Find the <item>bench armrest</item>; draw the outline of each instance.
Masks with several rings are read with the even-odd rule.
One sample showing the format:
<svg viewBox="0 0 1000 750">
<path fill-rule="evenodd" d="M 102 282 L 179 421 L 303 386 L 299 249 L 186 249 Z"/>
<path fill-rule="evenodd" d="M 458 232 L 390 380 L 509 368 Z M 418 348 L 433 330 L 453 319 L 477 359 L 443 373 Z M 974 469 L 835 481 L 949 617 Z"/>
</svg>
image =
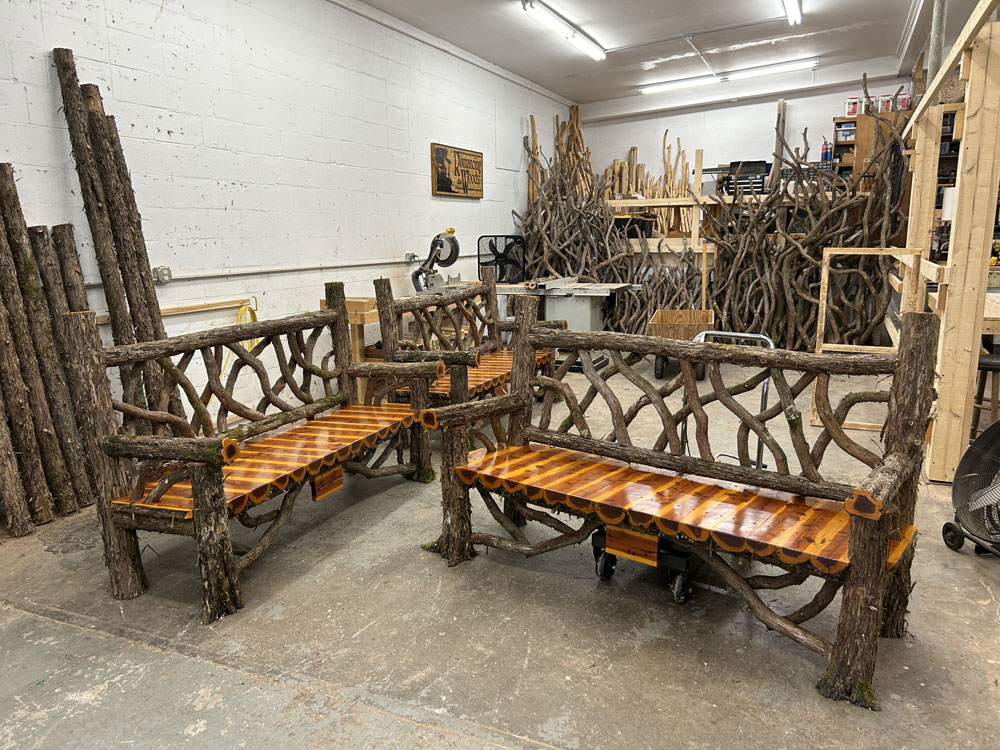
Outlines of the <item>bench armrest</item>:
<svg viewBox="0 0 1000 750">
<path fill-rule="evenodd" d="M 430 361 L 404 362 L 366 362 L 352 363 L 347 366 L 347 373 L 353 377 L 366 377 L 370 378 L 385 377 L 404 379 L 419 378 L 434 380 L 444 376 L 447 370 L 446 363 L 440 359 L 434 359 Z"/>
<path fill-rule="evenodd" d="M 888 455 L 879 466 L 874 468 L 854 490 L 852 496 L 845 500 L 845 508 L 850 514 L 873 520 L 879 519 L 886 504 L 892 501 L 902 485 L 919 470 L 919 457 L 912 457 L 899 452 Z"/>
<path fill-rule="evenodd" d="M 555 320 L 540 320 L 532 322 L 532 327 L 561 330 L 568 330 L 568 324 L 566 320 Z M 512 332 L 516 330 L 516 326 L 513 318 L 508 318 L 500 321 L 499 328 L 501 332 Z"/>
<path fill-rule="evenodd" d="M 440 429 L 469 424 L 482 419 L 518 411 L 526 408 L 530 401 L 529 396 L 524 393 L 519 394 L 493 397 L 466 403 L 450 405 L 434 409 L 426 409 L 420 412 L 420 422 L 427 429 Z"/>
<path fill-rule="evenodd" d="M 472 367 L 478 367 L 480 363 L 480 353 L 479 349 L 467 351 L 432 351 L 405 349 L 396 352 L 395 357 L 396 362 L 433 362 L 438 361 L 442 362 L 447 366 L 458 365 Z"/>
<path fill-rule="evenodd" d="M 203 438 L 163 437 L 124 435 L 111 435 L 105 439 L 104 448 L 107 455 L 130 458 L 172 460 L 222 465 L 231 463 L 238 457 L 240 450 L 238 441 L 229 437 Z"/>
</svg>

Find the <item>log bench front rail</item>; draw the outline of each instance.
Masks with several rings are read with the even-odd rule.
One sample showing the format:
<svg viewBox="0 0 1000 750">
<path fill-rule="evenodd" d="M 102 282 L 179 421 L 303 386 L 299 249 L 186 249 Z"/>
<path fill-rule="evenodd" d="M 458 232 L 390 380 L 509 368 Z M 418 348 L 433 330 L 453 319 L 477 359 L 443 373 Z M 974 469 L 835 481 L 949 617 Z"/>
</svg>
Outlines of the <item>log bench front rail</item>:
<svg viewBox="0 0 1000 750">
<path fill-rule="evenodd" d="M 420 408 L 428 405 L 428 385 L 447 374 L 444 361 L 352 363 L 343 284 L 327 284 L 327 310 L 101 350 L 94 330 L 89 330 L 94 351 L 89 381 L 100 416 L 98 433 L 110 478 L 97 505 L 115 598 L 137 597 L 147 586 L 136 534 L 139 530 L 193 536 L 197 543 L 203 595 L 202 618 L 207 623 L 244 605 L 238 575 L 263 554 L 290 517 L 297 498 L 307 484 L 315 501 L 343 487 L 343 472 L 370 478 L 399 475 L 424 482 L 433 476 L 425 432 L 418 419 Z M 112 400 L 104 368 L 117 366 L 125 374 L 158 368 L 162 389 L 141 399 Z M 233 542 L 229 529 L 230 520 L 264 532 L 251 548 Z M 384 404 L 376 394 L 406 386 L 414 393 L 413 404 Z M 333 351 L 320 358 L 318 349 L 325 333 L 329 333 Z M 363 403 L 358 398 L 357 378 L 371 381 Z M 262 512 L 256 507 L 280 496 L 279 506 Z M 184 396 L 189 416 L 175 405 L 177 392 Z M 206 370 L 196 378 L 189 370 L 199 360 Z M 113 411 L 123 414 L 125 429 L 119 429 Z M 227 352 L 233 364 L 224 370 Z"/>
<path fill-rule="evenodd" d="M 931 403 L 937 326 L 933 314 L 904 313 L 899 353 L 821 354 L 686 342 L 617 333 L 549 330 L 534 326 L 537 300 L 527 296 L 517 300 L 510 395 L 421 411 L 422 425 L 442 431 L 442 533 L 435 547 L 452 566 L 474 556 L 476 544 L 531 556 L 585 541 L 594 531 L 618 529 L 635 548 L 625 555 L 656 564 L 659 538 L 689 552 L 719 573 L 762 623 L 825 657 L 829 664 L 817 688 L 826 696 L 878 708 L 872 683 L 879 636 L 898 637 L 903 633 L 911 583 L 914 508 Z M 857 445 L 842 428 L 852 406 L 889 402 L 880 452 Z M 797 585 L 815 575 L 825 581 L 813 599 L 792 613 L 775 613 L 755 591 Z M 737 420 L 738 465 L 715 460 L 708 426 L 726 421 L 704 411 L 710 402 L 729 411 Z M 822 458 L 832 442 L 864 467 L 865 478 L 853 485 L 829 480 L 821 475 Z M 864 374 L 892 380 L 888 390 L 848 393 L 835 408 L 829 401 L 830 376 Z M 810 443 L 794 399 L 816 380 L 824 431 Z M 666 356 L 680 360 L 681 373 L 664 385 L 647 380 L 635 366 L 645 356 Z M 827 638 L 800 627 L 833 602 L 842 593 L 836 637 Z M 473 531 L 469 492 L 474 486 L 505 536 Z M 743 577 L 719 553 L 758 559 L 785 569 L 785 574 Z M 754 414 L 735 398 L 769 379 L 779 401 Z M 568 357 L 552 375 L 534 375 L 533 354 L 539 346 L 567 351 Z M 485 448 L 469 455 L 469 424 L 491 418 L 497 443 L 477 434 Z M 771 452 L 773 471 L 755 468 L 747 446 L 751 435 L 759 436 Z M 693 417 L 696 455 L 684 455 L 678 435 L 680 421 Z M 539 522 L 555 532 L 549 539 L 530 543 L 520 527 L 528 521 Z M 604 405 L 613 425 L 605 436 L 595 434 L 592 404 Z M 628 430 L 641 411 L 649 409 L 662 429 L 650 431 L 648 417 L 638 435 Z M 729 373 L 745 368 L 760 370 L 734 386 L 723 382 L 721 366 Z M 692 364 L 705 363 L 712 390 L 699 392 Z M 585 393 L 564 377 L 574 363 L 582 365 Z M 609 355 L 610 363 L 598 373 L 594 363 L 598 352 Z M 671 410 L 667 396 L 683 394 L 683 408 Z M 787 429 L 787 440 L 777 442 L 771 434 L 777 424 Z M 632 405 L 621 404 L 622 393 L 641 393 Z M 545 390 L 540 405 L 531 397 L 534 388 Z M 552 415 L 556 402 L 566 414 L 560 421 Z M 499 415 L 507 415 L 507 428 L 496 429 Z M 582 519 L 574 526 L 555 513 Z"/>
</svg>

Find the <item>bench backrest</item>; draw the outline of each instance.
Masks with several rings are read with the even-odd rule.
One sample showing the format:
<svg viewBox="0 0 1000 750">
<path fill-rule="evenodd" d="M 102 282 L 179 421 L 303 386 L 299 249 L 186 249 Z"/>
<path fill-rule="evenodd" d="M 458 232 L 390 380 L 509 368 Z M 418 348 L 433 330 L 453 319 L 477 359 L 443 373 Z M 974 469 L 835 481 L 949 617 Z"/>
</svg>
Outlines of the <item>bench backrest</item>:
<svg viewBox="0 0 1000 750">
<path fill-rule="evenodd" d="M 139 434 L 173 434 L 183 437 L 213 437 L 231 432 L 231 420 L 264 424 L 274 422 L 278 412 L 293 416 L 302 411 L 311 412 L 341 403 L 356 403 L 359 398 L 354 376 L 350 371 L 350 349 L 344 288 L 340 282 L 327 284 L 327 309 L 283 318 L 230 326 L 158 340 L 105 349 L 105 366 L 120 368 L 123 396 L 113 407 L 124 415 L 127 427 Z"/>
<path fill-rule="evenodd" d="M 386 361 L 395 361 L 399 352 L 408 349 L 427 351 L 467 351 L 484 354 L 501 348 L 500 321 L 494 271 L 493 267 L 482 267 L 482 283 L 446 293 L 417 295 L 395 299 L 388 278 L 375 279 L 376 296 L 384 354 Z M 415 326 L 414 335 L 408 337 L 404 328 L 411 317 Z"/>
<path fill-rule="evenodd" d="M 854 486 L 826 480 L 821 465 L 831 441 L 856 462 L 860 477 L 883 462 L 883 446 L 876 433 L 864 432 L 857 438 L 846 433 L 844 425 L 853 409 L 864 408 L 868 421 L 885 421 L 886 405 L 899 384 L 894 376 L 900 358 L 894 353 L 817 354 L 708 343 L 702 344 L 620 333 L 563 331 L 520 325 L 514 335 L 515 364 L 509 392 L 533 404 L 532 391 L 540 388 L 544 394 L 540 406 L 513 413 L 507 435 L 510 445 L 532 441 L 675 471 L 813 497 L 843 500 L 851 495 Z M 536 375 L 525 366 L 528 356 L 537 348 L 558 348 L 566 357 L 551 376 Z M 679 361 L 680 371 L 663 382 L 652 379 L 649 361 L 658 355 Z M 796 405 L 796 397 L 814 386 L 816 428 Z M 847 391 L 847 376 L 871 376 L 865 391 Z M 518 299 L 518 319 L 533 318 L 534 301 Z M 763 443 L 766 468 L 755 467 L 756 439 Z M 707 383 L 700 385 L 695 376 L 695 362 L 707 365 Z M 766 382 L 770 389 L 770 403 L 761 408 L 760 389 Z M 831 404 L 831 379 L 836 379 L 837 406 Z M 720 448 L 732 454 L 729 462 L 720 459 Z M 838 478 L 844 477 L 844 463 L 838 464 Z M 682 443 L 688 433 L 690 457 Z M 533 308 L 522 316 L 521 305 Z"/>
</svg>

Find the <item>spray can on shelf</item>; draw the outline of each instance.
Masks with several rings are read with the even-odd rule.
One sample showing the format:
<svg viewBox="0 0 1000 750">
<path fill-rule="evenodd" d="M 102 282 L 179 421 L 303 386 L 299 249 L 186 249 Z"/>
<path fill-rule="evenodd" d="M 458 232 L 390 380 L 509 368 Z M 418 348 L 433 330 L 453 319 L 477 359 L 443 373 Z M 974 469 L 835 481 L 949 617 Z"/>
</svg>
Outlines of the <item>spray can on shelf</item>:
<svg viewBox="0 0 1000 750">
<path fill-rule="evenodd" d="M 833 152 L 832 144 L 829 143 L 825 137 L 824 138 L 823 143 L 821 151 L 821 161 L 824 162 L 832 161 L 832 150 Z"/>
</svg>

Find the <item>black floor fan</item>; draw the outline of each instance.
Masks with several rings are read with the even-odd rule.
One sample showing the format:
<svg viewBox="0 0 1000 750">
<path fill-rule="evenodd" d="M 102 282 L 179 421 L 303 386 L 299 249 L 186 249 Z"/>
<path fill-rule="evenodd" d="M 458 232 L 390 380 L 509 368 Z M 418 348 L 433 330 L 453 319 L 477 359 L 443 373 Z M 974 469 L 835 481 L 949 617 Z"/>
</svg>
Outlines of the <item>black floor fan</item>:
<svg viewBox="0 0 1000 750">
<path fill-rule="evenodd" d="M 952 550 L 959 550 L 967 537 L 975 543 L 975 551 L 980 554 L 992 553 L 1000 557 L 1000 420 L 988 428 L 976 438 L 961 459 L 953 482 L 952 500 L 955 513 L 953 521 L 944 524 L 942 534 L 945 544 Z"/>
<path fill-rule="evenodd" d="M 488 235 L 478 237 L 478 259 L 481 279 L 481 269 L 485 266 L 493 266 L 496 270 L 496 283 L 519 283 L 527 280 L 525 268 L 525 249 L 524 238 L 519 235 Z"/>
</svg>

